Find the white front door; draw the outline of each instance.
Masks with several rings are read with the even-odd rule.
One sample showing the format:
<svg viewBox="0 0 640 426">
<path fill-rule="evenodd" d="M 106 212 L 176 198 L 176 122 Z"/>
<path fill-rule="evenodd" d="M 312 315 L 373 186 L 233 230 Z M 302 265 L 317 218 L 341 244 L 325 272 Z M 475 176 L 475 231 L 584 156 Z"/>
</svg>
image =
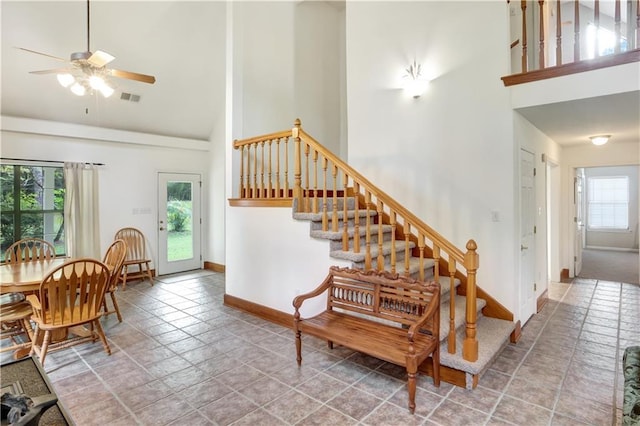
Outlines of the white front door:
<svg viewBox="0 0 640 426">
<path fill-rule="evenodd" d="M 201 251 L 201 210 L 200 206 L 201 188 L 201 174 L 158 173 L 158 239 L 159 243 L 158 252 L 158 274 L 162 275 L 202 268 Z"/>
<path fill-rule="evenodd" d="M 584 172 L 584 168 L 576 168 L 574 176 L 574 222 L 575 230 L 574 253 L 574 276 L 578 276 L 581 271 L 582 265 L 582 252 L 584 245 L 585 234 L 584 231 L 584 185 L 585 179 Z"/>
<path fill-rule="evenodd" d="M 535 237 L 534 233 L 535 221 L 535 189 L 534 166 L 534 154 L 524 150 L 520 150 L 520 211 L 521 221 L 520 232 L 521 236 L 520 241 L 520 296 L 519 300 L 520 310 L 520 320 L 523 325 L 535 312 L 536 308 L 535 289 Z"/>
</svg>

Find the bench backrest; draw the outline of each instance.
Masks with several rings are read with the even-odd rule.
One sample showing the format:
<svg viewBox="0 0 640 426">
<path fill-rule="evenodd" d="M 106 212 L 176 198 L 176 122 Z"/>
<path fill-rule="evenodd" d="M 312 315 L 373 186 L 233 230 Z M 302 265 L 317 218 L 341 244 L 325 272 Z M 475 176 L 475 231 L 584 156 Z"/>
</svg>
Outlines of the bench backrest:
<svg viewBox="0 0 640 426">
<path fill-rule="evenodd" d="M 329 277 L 331 281 L 328 291 L 327 304 L 328 311 L 334 308 L 374 317 L 407 326 L 415 322 L 418 318 L 422 317 L 431 303 L 439 303 L 440 287 L 437 282 L 424 282 L 408 277 L 383 271 L 379 272 L 374 270 L 364 271 L 356 269 L 334 267 L 330 268 Z"/>
</svg>

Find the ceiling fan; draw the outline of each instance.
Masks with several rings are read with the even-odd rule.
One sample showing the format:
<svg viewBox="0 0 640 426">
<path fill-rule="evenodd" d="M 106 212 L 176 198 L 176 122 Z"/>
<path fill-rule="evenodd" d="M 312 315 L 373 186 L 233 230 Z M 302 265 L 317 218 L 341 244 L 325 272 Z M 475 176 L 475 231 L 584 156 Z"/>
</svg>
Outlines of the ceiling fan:
<svg viewBox="0 0 640 426">
<path fill-rule="evenodd" d="M 87 0 L 87 50 L 83 52 L 75 52 L 71 54 L 69 61 L 56 56 L 20 47 L 17 49 L 44 56 L 63 62 L 69 62 L 70 67 L 35 71 L 31 71 L 32 74 L 57 74 L 58 81 L 64 87 L 69 87 L 74 94 L 82 96 L 93 91 L 98 91 L 105 97 L 111 96 L 114 91 L 113 85 L 109 81 L 109 77 L 115 77 L 153 84 L 157 81 L 154 76 L 109 68 L 105 66 L 115 59 L 115 57 L 103 51 L 98 50 L 94 52 L 90 52 L 90 7 L 89 0 Z"/>
</svg>

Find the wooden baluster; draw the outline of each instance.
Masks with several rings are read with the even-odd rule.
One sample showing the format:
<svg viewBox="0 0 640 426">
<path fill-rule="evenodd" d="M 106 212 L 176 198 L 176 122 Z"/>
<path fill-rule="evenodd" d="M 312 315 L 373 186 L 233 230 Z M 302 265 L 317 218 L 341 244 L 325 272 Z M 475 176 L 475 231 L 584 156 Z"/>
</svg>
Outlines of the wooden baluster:
<svg viewBox="0 0 640 426">
<path fill-rule="evenodd" d="M 353 249 L 354 253 L 360 253 L 360 226 L 359 203 L 359 194 L 360 189 L 359 184 L 354 179 L 354 194 L 355 198 L 354 203 L 354 210 L 355 214 L 354 219 L 354 245 Z"/>
<path fill-rule="evenodd" d="M 310 147 L 306 142 L 304 146 L 305 162 L 305 178 L 303 190 L 302 192 L 304 197 L 305 207 L 305 212 L 310 212 L 311 210 L 309 193 L 310 183 L 310 168 L 309 164 L 310 158 Z"/>
<path fill-rule="evenodd" d="M 574 3 L 574 62 L 580 61 L 581 54 L 580 53 L 580 26 L 579 17 L 580 15 L 579 11 L 580 7 L 579 0 L 575 0 Z"/>
<path fill-rule="evenodd" d="M 264 179 L 265 165 L 265 154 L 264 150 L 265 146 L 265 141 L 261 141 L 260 144 L 261 161 L 260 174 L 260 189 L 259 198 L 263 198 L 264 197 L 265 185 Z"/>
<path fill-rule="evenodd" d="M 561 0 L 556 0 L 556 66 L 561 65 L 562 63 L 562 31 L 561 10 Z"/>
<path fill-rule="evenodd" d="M 526 8 L 527 10 L 526 0 L 521 0 L 522 20 L 522 57 L 521 61 L 522 67 L 522 73 L 528 72 L 527 47 L 527 36 L 526 13 Z"/>
<path fill-rule="evenodd" d="M 259 156 L 258 149 L 258 143 L 254 143 L 253 145 L 254 149 L 253 162 L 253 175 L 252 194 L 252 198 L 258 198 L 258 157 Z"/>
<path fill-rule="evenodd" d="M 301 155 L 302 155 L 300 146 L 301 140 L 299 136 L 299 129 L 297 125 L 294 129 L 294 138 L 294 199 L 296 200 L 297 206 L 299 212 L 306 212 L 304 209 L 303 197 L 302 188 L 302 177 L 301 164 L 302 160 Z"/>
<path fill-rule="evenodd" d="M 466 246 L 467 250 L 464 259 L 464 265 L 467 272 L 466 307 L 466 336 L 463 343 L 463 359 L 472 362 L 478 361 L 478 347 L 476 323 L 477 319 L 476 296 L 476 275 L 479 264 L 479 258 L 477 252 L 477 245 L 474 240 L 469 240 Z"/>
<path fill-rule="evenodd" d="M 615 0 L 614 35 L 615 33 L 615 53 L 621 53 L 621 46 L 620 42 L 622 37 L 621 28 L 621 9 L 620 0 Z"/>
<path fill-rule="evenodd" d="M 437 282 L 441 281 L 440 280 L 440 263 L 439 265 L 440 259 L 440 247 L 434 244 L 433 248 L 434 270 L 434 280 Z"/>
<path fill-rule="evenodd" d="M 378 216 L 377 214 L 378 236 L 378 247 L 377 266 L 377 270 L 380 271 L 384 270 L 384 266 L 383 241 L 384 237 L 383 236 L 382 222 L 383 214 L 383 205 L 382 201 L 378 197 L 377 204 L 377 210 Z"/>
<path fill-rule="evenodd" d="M 275 185 L 276 198 L 284 198 L 282 194 L 280 194 L 280 143 L 280 139 L 279 137 L 276 141 L 276 187 Z"/>
<path fill-rule="evenodd" d="M 271 138 L 268 142 L 268 182 L 267 180 L 268 185 L 266 197 L 268 198 L 272 198 L 273 184 L 272 185 L 273 180 L 272 161 L 272 144 L 273 140 Z"/>
<path fill-rule="evenodd" d="M 410 266 L 409 262 L 411 255 L 409 246 L 410 240 L 411 227 L 407 219 L 405 217 L 404 222 L 404 228 L 403 226 L 405 245 L 404 270 L 404 274 L 408 277 L 410 274 Z"/>
<path fill-rule="evenodd" d="M 540 20 L 539 27 L 540 36 L 539 43 L 539 69 L 545 69 L 545 46 L 544 39 L 545 41 L 544 26 L 544 0 L 539 0 L 539 22 Z"/>
<path fill-rule="evenodd" d="M 284 169 L 284 191 L 283 198 L 289 198 L 289 138 L 286 136 L 284 146 L 284 158 L 285 162 Z"/>
<path fill-rule="evenodd" d="M 343 180 L 344 178 L 343 187 L 343 226 L 342 243 L 342 247 L 343 251 L 349 251 L 349 238 L 348 231 L 349 227 L 348 213 L 348 182 L 349 178 L 345 172 L 343 172 Z"/>
<path fill-rule="evenodd" d="M 450 297 L 449 322 L 449 331 L 447 343 L 448 347 L 448 352 L 452 354 L 456 353 L 456 344 L 455 309 L 455 283 L 456 261 L 450 255 L 448 261 L 449 285 L 450 289 L 449 293 Z"/>
<path fill-rule="evenodd" d="M 594 22 L 596 34 L 595 37 L 594 50 L 593 57 L 595 58 L 600 56 L 600 51 L 599 47 L 600 45 L 599 35 L 600 23 L 599 0 L 594 0 Z"/>
<path fill-rule="evenodd" d="M 395 234 L 397 226 L 397 215 L 395 211 L 391 211 L 390 215 L 391 237 L 391 272 L 394 273 L 396 272 L 397 255 L 396 250 L 396 234 Z"/>
<path fill-rule="evenodd" d="M 424 281 L 424 269 L 425 247 L 425 238 L 424 234 L 420 233 L 418 238 L 419 256 L 419 280 Z"/>
<path fill-rule="evenodd" d="M 248 146 L 249 151 L 248 166 L 249 177 L 248 175 L 249 183 L 248 185 L 249 189 L 249 198 L 254 198 L 255 194 L 254 195 L 255 188 L 254 184 L 255 178 L 255 172 L 252 171 L 252 166 L 255 162 L 255 155 L 251 154 L 253 147 L 255 151 L 255 146 L 256 145 L 252 144 Z"/>
<path fill-rule="evenodd" d="M 318 191 L 318 153 L 314 148 L 313 155 L 313 185 L 314 189 L 313 209 L 312 208 L 313 213 L 318 213 L 319 206 Z"/>
<path fill-rule="evenodd" d="M 244 183 L 245 179 L 244 172 L 244 163 L 245 149 L 244 145 L 239 148 L 240 152 L 240 173 L 239 192 L 239 196 L 241 199 L 246 197 L 245 196 Z"/>
<path fill-rule="evenodd" d="M 337 196 L 338 190 L 337 178 L 338 168 L 334 163 L 332 170 L 333 186 L 333 195 L 332 218 L 332 232 L 338 232 L 338 204 L 337 200 L 338 200 Z"/>
<path fill-rule="evenodd" d="M 328 191 L 327 184 L 327 171 L 328 163 L 327 158 L 323 156 L 322 160 L 323 176 L 323 190 L 322 223 L 322 230 L 326 233 L 328 230 L 328 215 L 327 192 Z"/>
<path fill-rule="evenodd" d="M 369 191 L 365 191 L 366 218 L 365 223 L 365 270 L 370 270 L 372 261 L 371 254 L 371 236 L 370 238 L 371 231 L 370 221 L 371 222 L 370 216 L 371 200 L 371 194 Z"/>
</svg>

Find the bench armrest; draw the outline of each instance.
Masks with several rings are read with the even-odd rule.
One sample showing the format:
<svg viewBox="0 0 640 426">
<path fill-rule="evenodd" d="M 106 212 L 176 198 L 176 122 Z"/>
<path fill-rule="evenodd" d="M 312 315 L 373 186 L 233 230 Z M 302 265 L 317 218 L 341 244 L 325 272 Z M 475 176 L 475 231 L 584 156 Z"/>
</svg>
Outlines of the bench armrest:
<svg viewBox="0 0 640 426">
<path fill-rule="evenodd" d="M 422 329 L 427 321 L 436 315 L 437 319 L 432 330 L 432 335 L 439 341 L 439 321 L 440 305 L 439 301 L 440 297 L 440 289 L 439 284 L 433 282 L 428 290 L 433 292 L 433 296 L 425 313 L 421 316 L 419 320 L 409 327 L 407 335 L 409 341 L 413 343 L 415 333 Z"/>
<path fill-rule="evenodd" d="M 297 316 L 299 319 L 299 309 L 305 300 L 315 297 L 321 294 L 328 289 L 332 285 L 333 277 L 330 273 L 319 286 L 310 292 L 306 293 L 296 296 L 293 300 L 293 304 Z"/>
</svg>

